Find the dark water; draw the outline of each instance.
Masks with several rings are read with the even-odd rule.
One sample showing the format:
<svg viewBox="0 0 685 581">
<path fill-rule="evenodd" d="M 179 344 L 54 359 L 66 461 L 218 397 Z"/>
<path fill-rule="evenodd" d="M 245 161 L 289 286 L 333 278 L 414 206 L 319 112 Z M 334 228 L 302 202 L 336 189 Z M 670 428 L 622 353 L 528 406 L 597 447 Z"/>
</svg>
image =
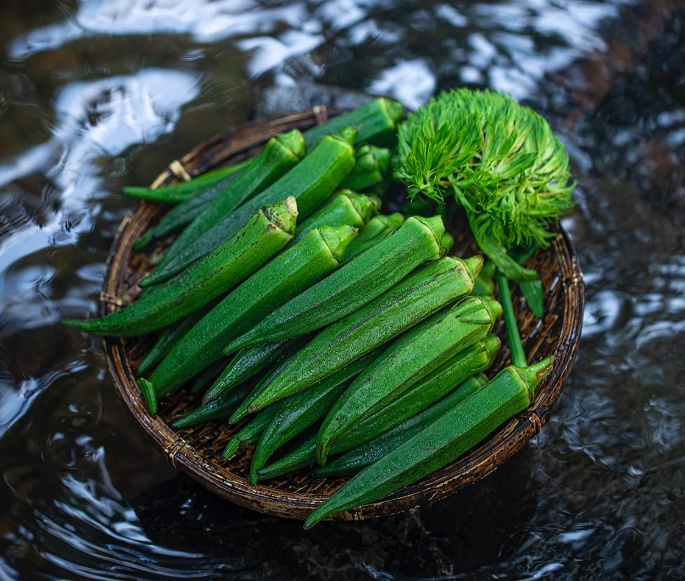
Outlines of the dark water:
<svg viewBox="0 0 685 581">
<path fill-rule="evenodd" d="M 678 0 L 524 0 L 439 3 L 392 0 L 339 0 L 300 2 L 238 0 L 3 0 L 0 4 L 0 534 L 0 579 L 227 579 L 532 580 L 685 579 L 685 242 L 685 2 Z M 323 524 L 306 534 L 298 523 L 260 516 L 221 501 L 173 470 L 144 436 L 120 402 L 105 368 L 99 340 L 56 326 L 60 317 L 94 314 L 106 255 L 119 221 L 134 204 L 118 193 L 123 184 L 147 184 L 167 163 L 219 129 L 259 114 L 317 104 L 355 104 L 362 93 L 390 94 L 414 108 L 441 89 L 460 85 L 487 86 L 509 92 L 546 115 L 569 148 L 578 181 L 577 212 L 566 221 L 582 261 L 587 283 L 587 307 L 582 346 L 571 378 L 544 432 L 495 474 L 446 501 L 399 516 L 357 524 Z"/>
</svg>

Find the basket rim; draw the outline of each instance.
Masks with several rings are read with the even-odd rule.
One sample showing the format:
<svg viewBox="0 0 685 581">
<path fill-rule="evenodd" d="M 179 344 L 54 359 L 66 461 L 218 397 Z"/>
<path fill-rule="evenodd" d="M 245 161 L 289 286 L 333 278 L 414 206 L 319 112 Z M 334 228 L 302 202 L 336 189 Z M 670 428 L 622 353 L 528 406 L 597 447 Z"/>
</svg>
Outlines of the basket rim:
<svg viewBox="0 0 685 581">
<path fill-rule="evenodd" d="M 560 262 L 564 322 L 555 352 L 553 370 L 537 389 L 535 399 L 529 407 L 502 426 L 495 435 L 446 467 L 380 500 L 335 516 L 335 520 L 355 520 L 401 512 L 425 502 L 432 502 L 486 476 L 517 452 L 529 439 L 538 434 L 550 416 L 550 409 L 560 394 L 573 366 L 582 327 L 584 302 L 584 283 L 581 268 L 567 232 L 559 225 L 550 247 Z M 210 461 L 169 427 L 159 416 L 150 417 L 136 383 L 134 374 L 125 352 L 126 338 L 104 338 L 104 348 L 108 367 L 119 393 L 133 415 L 151 439 L 162 448 L 174 467 L 182 471 L 213 492 L 242 506 L 273 515 L 302 519 L 329 497 L 324 495 L 286 491 L 259 484 L 252 486 L 245 479 Z M 223 164 L 227 160 L 264 141 L 260 139 L 251 144 L 242 143 L 240 148 L 232 148 L 229 143 L 244 132 L 260 128 L 273 132 L 269 137 L 289 128 L 320 123 L 342 111 L 327 111 L 324 106 L 312 109 L 245 122 L 217 134 L 194 148 L 177 162 L 172 162 L 152 184 L 157 187 L 187 176 L 198 175 Z M 144 202 L 127 214 L 120 224 L 108 255 L 102 293 L 100 297 L 100 314 L 105 315 L 123 306 L 121 295 L 125 273 L 132 256 L 132 244 L 159 210 L 160 205 Z M 202 156 L 206 158 L 185 175 L 185 166 Z"/>
</svg>

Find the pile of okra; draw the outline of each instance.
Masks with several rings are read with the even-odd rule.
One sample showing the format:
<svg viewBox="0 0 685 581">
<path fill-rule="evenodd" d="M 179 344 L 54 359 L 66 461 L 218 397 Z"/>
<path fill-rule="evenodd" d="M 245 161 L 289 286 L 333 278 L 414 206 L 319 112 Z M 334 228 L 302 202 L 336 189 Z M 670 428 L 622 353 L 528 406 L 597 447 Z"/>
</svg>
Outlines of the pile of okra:
<svg viewBox="0 0 685 581">
<path fill-rule="evenodd" d="M 391 161 L 402 105 L 388 99 L 378 99 L 305 132 L 294 130 L 271 138 L 255 159 L 205 174 L 185 183 L 157 189 L 126 187 L 125 194 L 175 206 L 137 241 L 133 249 L 140 252 L 155 240 L 179 234 L 150 275 L 140 281 L 141 297 L 124 309 L 101 319 L 63 321 L 66 325 L 98 335 L 129 337 L 154 333 L 157 339 L 138 369 L 138 384 L 152 414 L 156 413 L 158 400 L 184 386 L 197 397 L 198 406 L 172 424 L 179 430 L 209 421 L 241 423 L 223 451 L 227 460 L 253 446 L 249 481 L 254 484 L 307 467 L 317 477 L 355 476 L 308 518 L 307 527 L 330 515 L 379 499 L 449 464 L 530 403 L 533 389 L 551 369 L 551 359 L 526 368 L 507 367 L 490 381 L 485 374 L 501 348 L 492 328 L 503 309 L 492 296 L 494 271 L 478 256 L 458 258 L 447 255 L 453 241 L 435 208 L 405 204 L 403 213 L 381 214 L 382 197 L 392 181 Z"/>
</svg>

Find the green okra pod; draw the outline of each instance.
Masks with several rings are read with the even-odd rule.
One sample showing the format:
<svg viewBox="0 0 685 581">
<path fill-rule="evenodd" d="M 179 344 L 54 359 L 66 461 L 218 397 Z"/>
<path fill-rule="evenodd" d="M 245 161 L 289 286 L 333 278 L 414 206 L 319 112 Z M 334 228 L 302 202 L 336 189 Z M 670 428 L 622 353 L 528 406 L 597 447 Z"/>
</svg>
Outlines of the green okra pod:
<svg viewBox="0 0 685 581">
<path fill-rule="evenodd" d="M 208 387 L 212 385 L 214 381 L 218 378 L 222 371 L 224 366 L 222 361 L 215 361 L 194 377 L 194 378 L 190 386 L 190 393 L 195 395 L 204 393 Z"/>
<path fill-rule="evenodd" d="M 278 405 L 278 411 L 261 437 L 253 457 L 249 477 L 251 483 L 255 484 L 258 479 L 258 472 L 276 450 L 319 420 L 328 412 L 334 403 L 347 387 L 351 381 L 373 361 L 373 353 L 350 364 L 344 368 L 327 377 L 309 389 L 288 398 Z"/>
<path fill-rule="evenodd" d="M 380 435 L 419 413 L 442 398 L 472 375 L 483 372 L 490 368 L 501 347 L 499 338 L 493 334 L 489 335 L 458 353 L 386 406 L 361 420 L 337 440 L 331 447 L 331 454 L 339 454 L 361 445 Z"/>
<path fill-rule="evenodd" d="M 317 445 L 317 461 L 324 466 L 332 444 L 364 417 L 382 408 L 459 352 L 488 335 L 501 312 L 501 306 L 493 299 L 468 297 L 449 310 L 440 312 L 411 331 L 390 346 L 366 371 L 357 378 L 328 414 L 320 430 Z"/>
<path fill-rule="evenodd" d="M 215 305 L 215 300 L 204 307 L 190 314 L 173 324 L 164 329 L 151 349 L 141 363 L 136 371 L 136 376 L 141 376 L 158 365 L 171 350 L 201 318 L 205 316 Z"/>
<path fill-rule="evenodd" d="M 247 201 L 251 199 L 278 180 L 299 163 L 304 156 L 305 145 L 303 136 L 297 129 L 278 135 L 269 140 L 260 154 L 231 182 L 220 190 L 213 200 L 187 226 L 168 250 L 161 261 L 156 268 L 161 269 L 214 226 L 225 216 Z M 180 205 L 178 211 L 183 210 Z"/>
<path fill-rule="evenodd" d="M 150 415 L 155 415 L 157 411 L 158 407 L 158 401 L 152 385 L 147 380 L 140 378 L 137 383 L 139 388 L 148 408 Z"/>
<path fill-rule="evenodd" d="M 316 450 L 317 432 L 316 431 L 307 435 L 302 442 L 296 448 L 277 460 L 258 471 L 258 480 L 266 480 L 287 474 L 299 469 L 311 466 L 316 463 Z"/>
<path fill-rule="evenodd" d="M 126 196 L 153 202 L 172 204 L 177 204 L 185 201 L 196 195 L 198 195 L 220 181 L 244 168 L 251 160 L 247 160 L 237 164 L 205 173 L 190 180 L 169 186 L 155 188 L 132 186 L 123 187 L 123 192 Z"/>
<path fill-rule="evenodd" d="M 305 528 L 309 528 L 327 516 L 377 500 L 434 472 L 454 461 L 480 442 L 510 418 L 530 406 L 536 386 L 552 371 L 553 358 L 549 357 L 530 367 L 522 369 L 511 366 L 506 368 L 484 387 L 452 409 L 392 452 L 362 471 L 349 481 L 327 501 L 315 510 L 305 522 Z"/>
<path fill-rule="evenodd" d="M 458 353 L 386 406 L 361 420 L 331 445 L 330 455 L 341 454 L 365 444 L 419 413 L 445 396 L 470 376 L 485 371 L 490 367 L 500 348 L 500 341 L 495 335 L 491 334 L 484 339 Z M 318 434 L 314 434 L 310 439 L 305 441 L 297 448 L 276 462 L 259 472 L 260 479 L 278 476 L 303 467 L 314 465 L 316 461 L 316 446 Z"/>
<path fill-rule="evenodd" d="M 382 215 L 374 216 L 360 231 L 358 236 L 348 248 L 346 255 L 345 260 L 348 261 L 382 241 L 392 234 L 398 228 L 404 223 L 405 217 L 400 213 L 394 213 L 388 216 Z"/>
<path fill-rule="evenodd" d="M 380 200 L 374 196 L 372 197 L 357 194 L 349 190 L 340 190 L 327 201 L 324 206 L 302 223 L 298 225 L 293 243 L 297 242 L 313 229 L 322 226 L 327 226 L 331 227 L 349 225 L 361 229 L 380 208 Z"/>
<path fill-rule="evenodd" d="M 314 472 L 314 476 L 323 478 L 354 474 L 384 457 L 412 438 L 447 412 L 472 395 L 487 384 L 488 380 L 484 374 L 479 374 L 466 381 L 453 392 L 417 415 L 410 418 L 388 431 L 359 447 L 353 449 L 334 459 L 325 466 L 317 468 Z"/>
<path fill-rule="evenodd" d="M 402 118 L 403 107 L 400 103 L 386 98 L 379 98 L 371 101 L 365 105 L 350 112 L 333 118 L 326 122 L 309 130 L 304 133 L 308 149 L 315 145 L 324 136 L 342 131 L 345 127 L 354 126 L 358 131 L 355 143 L 360 144 L 366 142 L 381 146 L 393 145 L 396 141 L 396 126 Z"/>
<path fill-rule="evenodd" d="M 482 264 L 482 258 L 476 257 L 464 260 L 447 257 L 422 267 L 409 275 L 396 286 L 345 318 L 326 328 L 292 358 L 291 362 L 277 374 L 267 387 L 253 402 L 251 408 L 259 410 L 284 397 L 305 389 L 387 342 L 454 301 L 469 294 Z"/>
<path fill-rule="evenodd" d="M 342 188 L 347 188 L 354 191 L 363 191 L 368 189 L 383 182 L 387 177 L 390 164 L 390 151 L 385 148 L 380 148 L 367 144 L 357 149 L 355 166 L 345 179 L 341 185 Z"/>
<path fill-rule="evenodd" d="M 455 240 L 451 234 L 446 231 L 441 238 L 440 244 L 444 255 L 448 254 L 454 244 Z"/>
<path fill-rule="evenodd" d="M 301 162 L 278 180 L 259 194 L 226 215 L 178 254 L 157 268 L 145 281 L 146 285 L 158 284 L 165 281 L 212 251 L 225 240 L 233 235 L 244 225 L 255 210 L 264 205 L 274 203 L 292 195 L 296 198 L 301 222 L 313 214 L 337 188 L 354 164 L 354 150 L 351 146 L 357 131 L 352 127 L 348 127 L 339 134 L 326 136 Z"/>
<path fill-rule="evenodd" d="M 275 407 L 264 410 L 259 414 L 236 434 L 229 442 L 225 448 L 223 453 L 224 459 L 229 459 L 233 457 L 239 448 L 249 446 L 255 444 L 259 441 L 261 435 L 271 422 L 279 410 Z"/>
<path fill-rule="evenodd" d="M 236 288 L 190 330 L 161 363 L 150 378 L 159 395 L 169 393 L 209 365 L 222 357 L 223 348 L 281 305 L 332 272 L 341 262 L 347 246 L 356 235 L 356 228 L 346 225 L 333 228 L 324 226 L 314 229 L 297 244 L 287 250 L 260 269 Z"/>
<path fill-rule="evenodd" d="M 291 348 L 292 340 L 286 340 L 275 343 L 268 343 L 239 351 L 229 362 L 220 376 L 206 393 L 203 399 L 203 403 L 208 403 L 218 397 L 224 392 L 237 386 L 256 375 L 281 358 Z"/>
<path fill-rule="evenodd" d="M 445 230 L 440 217 L 429 218 L 410 218 L 390 237 L 361 255 L 355 260 L 344 265 L 329 276 L 291 300 L 271 314 L 250 331 L 230 344 L 230 348 L 233 352 L 245 347 L 301 335 L 324 327 L 357 310 L 391 288 L 422 263 L 438 259 L 440 254 L 439 240 Z"/>
<path fill-rule="evenodd" d="M 225 394 L 208 404 L 200 406 L 173 422 L 171 426 L 175 429 L 179 429 L 193 426 L 209 420 L 218 419 L 230 416 L 248 394 L 250 389 L 249 385 L 244 385 Z"/>
<path fill-rule="evenodd" d="M 252 402 L 266 387 L 271 380 L 288 362 L 292 357 L 297 345 L 298 341 L 294 339 L 293 344 L 294 348 L 285 355 L 269 370 L 260 378 L 240 405 L 234 412 L 229 419 L 229 423 L 233 424 L 239 422 L 248 415 L 250 406 Z"/>
<path fill-rule="evenodd" d="M 297 215 L 297 207 L 294 198 L 289 198 L 281 203 L 258 210 L 240 232 L 202 260 L 167 284 L 147 294 L 123 310 L 100 319 L 88 320 L 63 320 L 62 325 L 99 335 L 110 336 L 132 336 L 145 334 L 166 326 L 199 309 L 249 276 L 292 239 Z"/>
</svg>

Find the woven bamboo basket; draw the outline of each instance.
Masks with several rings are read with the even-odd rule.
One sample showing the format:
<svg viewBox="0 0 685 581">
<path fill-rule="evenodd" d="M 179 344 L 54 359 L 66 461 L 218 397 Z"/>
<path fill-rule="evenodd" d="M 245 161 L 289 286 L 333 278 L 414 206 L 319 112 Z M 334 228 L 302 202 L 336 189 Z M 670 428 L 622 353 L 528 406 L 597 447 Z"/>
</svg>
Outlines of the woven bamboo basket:
<svg viewBox="0 0 685 581">
<path fill-rule="evenodd" d="M 583 277 L 570 241 L 563 229 L 558 229 L 549 249 L 537 252 L 526 265 L 540 272 L 545 290 L 545 314 L 537 320 L 525 306 L 517 288 L 513 287 L 513 298 L 523 341 L 530 362 L 552 354 L 556 356 L 553 371 L 537 389 L 535 400 L 529 408 L 509 421 L 465 456 L 439 471 L 381 500 L 338 515 L 335 519 L 356 520 L 391 514 L 443 498 L 486 476 L 522 448 L 527 441 L 538 433 L 549 418 L 551 407 L 558 397 L 571 370 L 580 336 L 584 301 Z M 135 381 L 135 371 L 153 342 L 153 338 L 109 339 L 105 340 L 106 358 L 117 389 L 133 415 L 156 444 L 163 449 L 172 464 L 213 492 L 235 503 L 263 513 L 302 520 L 344 484 L 345 479 L 315 479 L 307 469 L 254 487 L 247 482 L 252 449 L 248 449 L 229 461 L 222 458 L 222 450 L 230 438 L 242 425 L 232 426 L 221 419 L 174 432 L 170 424 L 198 404 L 184 389 L 163 399 L 157 415 L 150 417 Z M 154 182 L 155 187 L 171 184 L 255 156 L 270 137 L 293 128 L 306 129 L 340 113 L 317 107 L 310 110 L 242 124 L 218 134 L 169 166 Z M 109 256 L 101 300 L 101 316 L 113 312 L 134 301 L 139 292 L 138 281 L 153 269 L 151 257 L 170 244 L 171 239 L 161 241 L 143 254 L 132 253 L 132 245 L 165 211 L 157 204 L 143 203 L 122 220 Z M 453 223 L 449 228 L 456 240 L 451 254 L 467 256 L 479 252 L 467 226 Z M 510 362 L 508 349 L 503 349 L 489 372 L 490 378 Z M 501 321 L 495 330 L 506 346 L 506 339 Z"/>
</svg>

